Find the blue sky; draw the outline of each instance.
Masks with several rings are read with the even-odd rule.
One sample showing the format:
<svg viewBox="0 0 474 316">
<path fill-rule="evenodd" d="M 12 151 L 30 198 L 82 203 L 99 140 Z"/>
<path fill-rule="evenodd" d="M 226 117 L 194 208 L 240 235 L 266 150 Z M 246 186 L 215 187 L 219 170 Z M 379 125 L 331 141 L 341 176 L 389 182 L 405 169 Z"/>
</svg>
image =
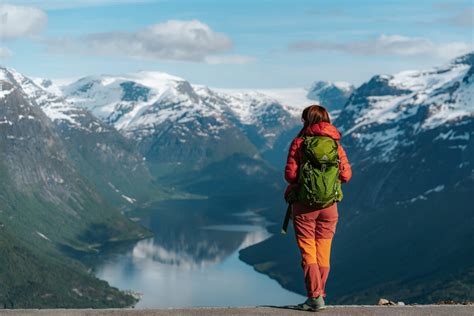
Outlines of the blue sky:
<svg viewBox="0 0 474 316">
<path fill-rule="evenodd" d="M 277 88 L 306 87 L 316 80 L 348 81 L 357 85 L 380 73 L 392 73 L 403 70 L 426 68 L 448 62 L 451 58 L 473 49 L 473 6 L 472 1 L 340 1 L 301 1 L 270 1 L 150 0 L 129 1 L 125 0 L 18 0 L 8 1 L 0 0 L 0 63 L 31 76 L 55 78 L 75 78 L 92 74 L 118 74 L 143 70 L 163 71 L 185 78 L 193 83 L 225 88 Z"/>
</svg>

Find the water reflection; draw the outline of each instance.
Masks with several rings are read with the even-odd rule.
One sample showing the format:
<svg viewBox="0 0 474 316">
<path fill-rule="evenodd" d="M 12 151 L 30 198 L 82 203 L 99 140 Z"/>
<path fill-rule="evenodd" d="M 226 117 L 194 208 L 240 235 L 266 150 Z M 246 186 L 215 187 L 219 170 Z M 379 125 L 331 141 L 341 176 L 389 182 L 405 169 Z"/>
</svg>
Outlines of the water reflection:
<svg viewBox="0 0 474 316">
<path fill-rule="evenodd" d="M 200 228 L 202 231 L 195 229 L 180 233 L 176 242 L 163 243 L 163 236 L 160 236 L 138 242 L 131 251 L 131 255 L 135 262 L 142 260 L 149 260 L 160 263 L 176 266 L 180 268 L 189 270 L 202 268 L 217 264 L 221 262 L 234 252 L 267 239 L 270 235 L 263 227 L 247 225 L 213 225 Z"/>
<path fill-rule="evenodd" d="M 144 294 L 137 307 L 221 306 L 276 304 L 295 304 L 303 298 L 280 287 L 277 283 L 266 276 L 258 273 L 238 259 L 238 250 L 262 241 L 270 236 L 265 227 L 265 221 L 254 212 L 246 212 L 227 214 L 212 208 L 202 208 L 194 201 L 187 205 L 180 201 L 177 205 L 167 204 L 164 209 L 145 210 L 136 214 L 144 225 L 148 226 L 155 234 L 154 238 L 141 241 L 124 253 L 111 256 L 95 268 L 97 276 L 108 281 L 112 285 L 122 289 L 130 289 Z"/>
</svg>

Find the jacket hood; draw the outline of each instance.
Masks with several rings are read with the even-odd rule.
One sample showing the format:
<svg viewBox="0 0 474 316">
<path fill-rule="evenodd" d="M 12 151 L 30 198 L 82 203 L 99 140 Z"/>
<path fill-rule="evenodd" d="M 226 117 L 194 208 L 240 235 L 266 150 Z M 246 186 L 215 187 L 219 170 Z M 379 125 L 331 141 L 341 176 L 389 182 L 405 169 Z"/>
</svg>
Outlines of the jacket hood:
<svg viewBox="0 0 474 316">
<path fill-rule="evenodd" d="M 305 134 L 307 135 L 316 136 L 327 136 L 332 138 L 335 140 L 340 140 L 341 136 L 340 132 L 339 132 L 335 126 L 329 123 L 325 122 L 320 122 L 310 126 L 305 130 Z"/>
</svg>

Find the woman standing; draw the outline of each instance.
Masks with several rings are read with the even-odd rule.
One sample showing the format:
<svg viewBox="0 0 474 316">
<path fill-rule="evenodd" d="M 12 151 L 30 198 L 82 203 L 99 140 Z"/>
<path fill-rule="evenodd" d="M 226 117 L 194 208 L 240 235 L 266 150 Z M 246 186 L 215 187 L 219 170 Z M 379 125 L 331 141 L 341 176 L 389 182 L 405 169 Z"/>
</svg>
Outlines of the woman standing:
<svg viewBox="0 0 474 316">
<path fill-rule="evenodd" d="M 341 136 L 336 127 L 331 124 L 328 112 L 324 107 L 317 105 L 312 105 L 304 109 L 302 116 L 303 127 L 291 144 L 285 169 L 285 179 L 289 184 L 285 193 L 285 199 L 292 204 L 292 216 L 298 246 L 301 252 L 303 268 L 308 299 L 303 303 L 298 305 L 300 309 L 317 311 L 325 308 L 324 297 L 326 296 L 325 287 L 330 268 L 330 257 L 331 245 L 338 219 L 337 202 L 341 200 L 340 183 L 349 181 L 352 175 L 352 171 L 345 152 L 339 142 Z M 327 143 L 332 143 L 335 160 L 334 183 L 330 184 L 335 190 L 326 195 L 331 199 L 317 198 L 312 198 L 311 194 L 315 192 L 314 188 L 323 183 L 327 188 L 328 169 L 331 165 L 316 159 L 309 159 L 307 152 L 309 146 L 324 146 L 307 140 L 317 138 Z M 312 178 L 312 185 L 303 184 L 305 175 L 303 169 L 307 170 L 312 168 L 317 171 Z M 314 153 L 324 152 L 324 148 L 312 148 Z M 329 159 L 325 153 L 320 159 Z M 324 177 L 323 181 L 317 177 Z M 316 203 L 322 200 L 326 202 Z"/>
</svg>

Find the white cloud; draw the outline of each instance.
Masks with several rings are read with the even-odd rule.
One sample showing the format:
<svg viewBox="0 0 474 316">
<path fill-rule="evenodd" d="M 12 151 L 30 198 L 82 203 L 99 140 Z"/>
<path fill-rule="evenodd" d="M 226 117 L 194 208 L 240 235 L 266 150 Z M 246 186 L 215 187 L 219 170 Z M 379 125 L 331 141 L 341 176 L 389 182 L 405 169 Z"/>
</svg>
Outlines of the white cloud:
<svg viewBox="0 0 474 316">
<path fill-rule="evenodd" d="M 256 58 L 252 57 L 253 56 L 239 55 L 216 55 L 212 56 L 209 56 L 205 58 L 205 62 L 209 64 L 246 64 L 251 63 L 256 61 Z"/>
<path fill-rule="evenodd" d="M 473 50 L 473 43 L 458 42 L 440 43 L 434 43 L 428 39 L 416 37 L 408 37 L 400 35 L 382 35 L 376 38 L 360 41 L 344 42 L 322 41 L 303 41 L 290 43 L 289 50 L 298 52 L 313 51 L 336 51 L 359 55 L 383 55 L 406 56 L 432 56 L 444 58 L 451 58 Z"/>
<path fill-rule="evenodd" d="M 0 58 L 8 58 L 13 56 L 13 55 L 12 51 L 5 47 L 0 47 Z"/>
<path fill-rule="evenodd" d="M 8 4 L 0 4 L 0 39 L 4 40 L 37 35 L 44 29 L 47 23 L 47 16 L 45 12 L 39 9 L 34 7 L 10 5 Z"/>
<path fill-rule="evenodd" d="M 128 57 L 138 59 L 157 59 L 202 62 L 209 61 L 213 63 L 218 63 L 225 60 L 229 61 L 233 58 L 236 62 L 244 62 L 243 57 L 215 56 L 213 55 L 228 52 L 233 48 L 232 40 L 224 34 L 215 32 L 206 24 L 196 20 L 183 21 L 179 20 L 170 20 L 163 23 L 154 24 L 134 32 L 124 32 L 124 31 L 93 33 L 74 38 L 70 37 L 47 40 L 49 47 L 53 52 L 66 53 L 73 53 L 86 55 L 113 56 Z"/>
</svg>

